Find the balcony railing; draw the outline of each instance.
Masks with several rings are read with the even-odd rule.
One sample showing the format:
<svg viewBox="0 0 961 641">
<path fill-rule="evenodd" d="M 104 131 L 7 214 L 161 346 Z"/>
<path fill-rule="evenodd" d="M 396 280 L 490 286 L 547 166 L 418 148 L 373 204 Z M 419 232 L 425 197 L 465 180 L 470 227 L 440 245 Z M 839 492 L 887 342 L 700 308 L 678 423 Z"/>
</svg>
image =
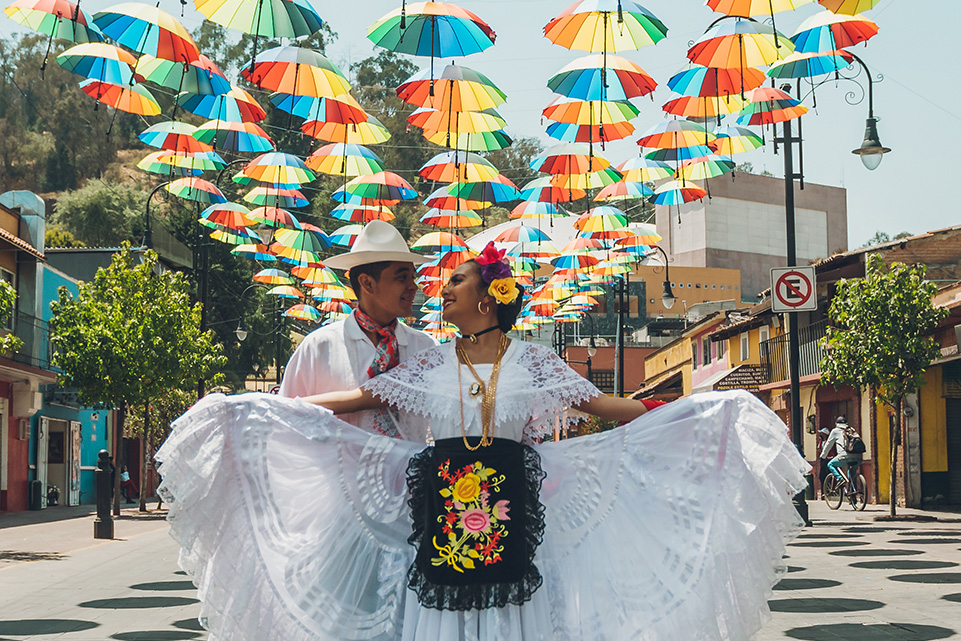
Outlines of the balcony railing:
<svg viewBox="0 0 961 641">
<path fill-rule="evenodd" d="M 52 346 L 50 340 L 50 331 L 48 322 L 30 315 L 16 312 L 12 332 L 23 341 L 23 347 L 17 352 L 8 356 L 11 360 L 45 370 L 51 370 Z"/>
<path fill-rule="evenodd" d="M 799 376 L 803 377 L 820 373 L 820 363 L 825 353 L 820 344 L 820 340 L 825 336 L 827 327 L 826 319 L 799 329 Z M 789 366 L 789 333 L 784 334 L 760 343 L 760 348 L 763 362 L 766 366 L 769 373 L 769 381 L 774 382 L 786 380 L 790 377 Z"/>
</svg>

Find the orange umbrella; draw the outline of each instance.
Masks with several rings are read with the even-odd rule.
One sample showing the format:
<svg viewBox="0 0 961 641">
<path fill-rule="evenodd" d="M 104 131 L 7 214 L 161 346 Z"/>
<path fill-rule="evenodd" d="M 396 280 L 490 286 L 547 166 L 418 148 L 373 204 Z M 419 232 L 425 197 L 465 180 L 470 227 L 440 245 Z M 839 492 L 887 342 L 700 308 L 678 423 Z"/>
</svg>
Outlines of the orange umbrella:
<svg viewBox="0 0 961 641">
<path fill-rule="evenodd" d="M 294 46 L 281 46 L 266 51 L 260 54 L 252 65 L 243 69 L 240 74 L 246 79 L 260 87 L 279 92 L 301 96 L 324 97 L 340 96 L 349 92 L 350 86 L 343 72 L 332 63 L 323 55 L 311 49 Z"/>
<path fill-rule="evenodd" d="M 80 88 L 90 96 L 95 98 L 99 103 L 103 103 L 122 111 L 134 114 L 148 116 L 160 115 L 161 111 L 159 105 L 156 100 L 147 89 L 140 85 L 119 85 L 101 82 L 90 78 L 80 84 Z"/>
</svg>

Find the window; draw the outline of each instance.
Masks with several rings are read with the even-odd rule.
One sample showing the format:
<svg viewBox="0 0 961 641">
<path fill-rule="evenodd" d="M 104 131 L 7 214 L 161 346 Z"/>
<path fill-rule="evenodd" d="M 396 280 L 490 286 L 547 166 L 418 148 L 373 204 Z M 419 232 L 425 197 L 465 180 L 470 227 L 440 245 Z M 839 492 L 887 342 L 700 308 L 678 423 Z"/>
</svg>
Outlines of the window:
<svg viewBox="0 0 961 641">
<path fill-rule="evenodd" d="M 709 337 L 704 337 L 702 340 L 702 344 L 703 362 L 705 366 L 709 365 L 712 361 L 711 348 L 711 341 Z"/>
<path fill-rule="evenodd" d="M 698 369 L 698 342 L 692 342 L 692 357 L 693 369 Z"/>
<path fill-rule="evenodd" d="M 764 358 L 767 354 L 768 348 L 768 344 L 765 342 L 768 341 L 770 337 L 770 331 L 768 326 L 762 326 L 759 331 L 759 355 Z"/>
<path fill-rule="evenodd" d="M 726 340 L 716 342 L 716 356 L 719 361 L 724 358 L 726 347 Z"/>
<path fill-rule="evenodd" d="M 741 333 L 740 336 L 740 360 L 747 360 L 749 357 L 749 337 L 748 333 Z"/>
<path fill-rule="evenodd" d="M 712 289 L 717 289 L 717 285 L 716 284 L 712 284 Z"/>
</svg>

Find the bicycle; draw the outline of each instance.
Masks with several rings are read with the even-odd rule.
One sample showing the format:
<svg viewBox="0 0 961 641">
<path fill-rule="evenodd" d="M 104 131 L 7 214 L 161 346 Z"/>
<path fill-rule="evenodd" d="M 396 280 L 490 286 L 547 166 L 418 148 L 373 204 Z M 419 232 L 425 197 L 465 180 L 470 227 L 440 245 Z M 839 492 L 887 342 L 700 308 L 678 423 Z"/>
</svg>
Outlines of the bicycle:
<svg viewBox="0 0 961 641">
<path fill-rule="evenodd" d="M 845 467 L 839 468 L 844 479 L 840 480 L 831 473 L 826 477 L 822 491 L 824 500 L 830 509 L 835 510 L 839 509 L 846 495 L 854 510 L 863 511 L 867 503 L 867 488 L 865 479 L 859 472 L 860 461 L 853 461 Z M 853 492 L 851 486 L 851 477 L 855 479 Z"/>
</svg>

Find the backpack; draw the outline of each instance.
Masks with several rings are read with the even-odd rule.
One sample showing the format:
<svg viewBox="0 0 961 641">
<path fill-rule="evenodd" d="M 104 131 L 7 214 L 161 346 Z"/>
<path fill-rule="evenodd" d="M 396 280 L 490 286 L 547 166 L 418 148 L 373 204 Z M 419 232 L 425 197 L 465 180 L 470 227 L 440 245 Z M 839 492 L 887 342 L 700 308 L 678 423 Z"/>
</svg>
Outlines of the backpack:
<svg viewBox="0 0 961 641">
<path fill-rule="evenodd" d="M 848 455 L 861 455 L 866 451 L 866 447 L 862 438 L 854 429 L 849 428 L 844 431 L 845 439 L 845 450 Z"/>
</svg>

